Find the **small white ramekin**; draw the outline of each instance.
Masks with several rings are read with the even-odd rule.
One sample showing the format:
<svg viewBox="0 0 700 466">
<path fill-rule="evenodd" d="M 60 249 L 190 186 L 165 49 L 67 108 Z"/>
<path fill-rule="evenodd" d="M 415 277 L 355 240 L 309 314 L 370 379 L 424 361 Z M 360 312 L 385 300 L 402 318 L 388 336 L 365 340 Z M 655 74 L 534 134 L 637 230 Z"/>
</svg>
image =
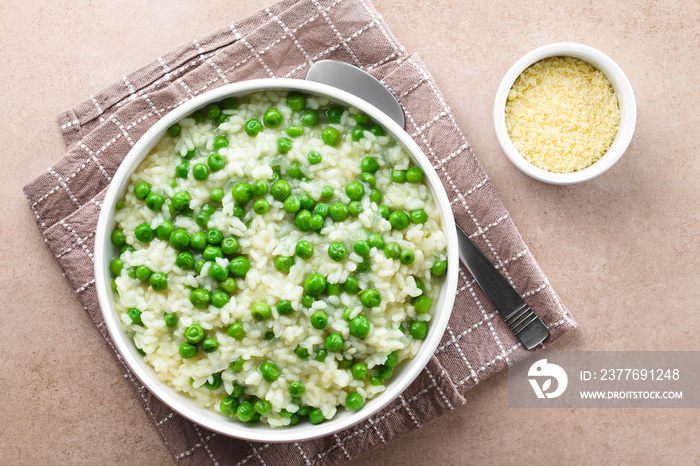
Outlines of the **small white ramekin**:
<svg viewBox="0 0 700 466">
<path fill-rule="evenodd" d="M 508 70 L 497 91 L 494 104 L 494 125 L 498 140 L 506 155 L 517 168 L 529 176 L 542 182 L 559 185 L 577 184 L 595 178 L 609 169 L 618 161 L 629 145 L 636 125 L 636 103 L 630 82 L 619 66 L 605 54 L 591 47 L 582 44 L 562 42 L 546 45 L 529 52 L 520 59 Z M 587 168 L 571 173 L 555 173 L 539 168 L 525 159 L 514 146 L 507 131 L 505 120 L 505 107 L 509 92 L 518 76 L 531 65 L 541 60 L 558 56 L 574 57 L 586 62 L 603 73 L 611 83 L 618 99 L 620 110 L 620 122 L 617 134 L 610 148 L 601 158 Z"/>
</svg>

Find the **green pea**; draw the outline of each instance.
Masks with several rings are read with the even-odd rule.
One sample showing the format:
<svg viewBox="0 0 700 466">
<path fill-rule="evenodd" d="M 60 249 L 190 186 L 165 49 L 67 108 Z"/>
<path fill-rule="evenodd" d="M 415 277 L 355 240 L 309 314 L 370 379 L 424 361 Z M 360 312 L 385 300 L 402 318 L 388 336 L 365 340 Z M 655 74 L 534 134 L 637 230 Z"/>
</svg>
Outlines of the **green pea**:
<svg viewBox="0 0 700 466">
<path fill-rule="evenodd" d="M 254 406 L 251 402 L 245 401 L 240 403 L 237 409 L 236 414 L 237 418 L 242 422 L 246 423 L 251 421 L 255 415 Z"/>
<path fill-rule="evenodd" d="M 128 245 L 123 245 L 120 249 L 120 254 L 122 254 L 128 251 L 130 252 L 134 252 L 135 249 L 132 246 Z"/>
<path fill-rule="evenodd" d="M 236 412 L 239 405 L 238 399 L 231 396 L 227 396 L 221 400 L 219 407 L 222 415 L 230 417 L 236 415 Z"/>
<path fill-rule="evenodd" d="M 426 289 L 424 284 L 422 281 L 422 280 L 415 278 L 416 285 L 417 287 L 421 292 L 421 293 L 425 294 Z"/>
<path fill-rule="evenodd" d="M 114 229 L 111 235 L 111 241 L 114 246 L 119 247 L 120 247 L 126 244 L 126 236 L 121 229 Z"/>
<path fill-rule="evenodd" d="M 290 195 L 291 191 L 291 187 L 289 183 L 285 180 L 277 180 L 272 186 L 270 192 L 273 197 L 274 198 L 279 201 L 283 201 Z"/>
<path fill-rule="evenodd" d="M 401 263 L 407 265 L 409 265 L 413 263 L 415 259 L 415 254 L 413 250 L 409 249 L 403 249 L 400 253 L 399 258 Z"/>
<path fill-rule="evenodd" d="M 364 339 L 369 333 L 370 329 L 370 323 L 366 317 L 360 315 L 350 320 L 349 325 L 350 334 L 360 339 Z"/>
<path fill-rule="evenodd" d="M 409 215 L 402 211 L 395 211 L 390 214 L 389 221 L 392 227 L 398 230 L 401 230 L 405 228 L 409 225 L 410 221 Z"/>
<path fill-rule="evenodd" d="M 123 261 L 119 258 L 118 257 L 113 259 L 110 263 L 109 267 L 110 271 L 113 276 L 119 276 L 124 266 L 124 265 Z"/>
<path fill-rule="evenodd" d="M 309 194 L 304 192 L 299 195 L 300 202 L 301 204 L 301 208 L 310 211 L 314 209 L 315 203 L 314 201 Z"/>
<path fill-rule="evenodd" d="M 398 364 L 398 355 L 397 351 L 393 351 L 388 355 L 384 364 L 385 367 L 392 369 Z"/>
<path fill-rule="evenodd" d="M 315 298 L 312 296 L 307 294 L 303 294 L 301 302 L 303 307 L 307 308 L 311 308 L 312 307 L 314 302 L 315 302 Z"/>
<path fill-rule="evenodd" d="M 274 108 L 269 108 L 265 113 L 263 117 L 263 122 L 267 127 L 272 128 L 278 127 L 282 123 L 283 117 L 282 113 L 278 109 Z"/>
<path fill-rule="evenodd" d="M 344 221 L 348 217 L 349 213 L 347 205 L 341 202 L 336 202 L 331 205 L 329 209 L 329 213 L 331 217 L 334 221 L 339 222 Z"/>
<path fill-rule="evenodd" d="M 229 237 L 221 240 L 221 248 L 223 253 L 227 255 L 233 254 L 237 252 L 239 248 L 239 243 L 236 237 Z"/>
<path fill-rule="evenodd" d="M 210 154 L 207 160 L 208 168 L 213 172 L 217 172 L 225 167 L 225 161 L 222 156 L 218 153 L 214 152 L 215 153 Z M 195 179 L 198 179 L 194 173 L 194 167 L 193 170 L 193 176 L 195 176 Z"/>
<path fill-rule="evenodd" d="M 425 339 L 427 332 L 427 323 L 422 321 L 413 321 L 409 326 L 409 333 L 413 338 L 418 339 Z"/>
<path fill-rule="evenodd" d="M 232 193 L 234 201 L 242 205 L 246 203 L 252 199 L 253 195 L 253 190 L 250 184 L 246 183 L 236 183 L 232 188 Z"/>
<path fill-rule="evenodd" d="M 365 137 L 364 132 L 368 129 L 364 126 L 358 125 L 353 128 L 351 132 L 351 137 L 353 141 L 358 142 L 361 140 Z"/>
<path fill-rule="evenodd" d="M 195 180 L 202 181 L 207 179 L 209 175 L 209 168 L 204 163 L 198 163 L 193 166 L 192 171 L 193 176 Z"/>
<path fill-rule="evenodd" d="M 136 268 L 136 273 L 135 271 L 136 278 L 143 281 L 149 279 L 152 274 L 152 273 L 151 269 L 147 266 L 145 265 L 141 265 Z"/>
<path fill-rule="evenodd" d="M 227 329 L 227 335 L 237 340 L 241 340 L 245 337 L 246 333 L 242 322 L 238 321 L 234 321 Z"/>
<path fill-rule="evenodd" d="M 369 197 L 370 201 L 375 203 L 378 204 L 382 201 L 383 197 L 382 192 L 377 189 L 371 189 Z"/>
<path fill-rule="evenodd" d="M 133 325 L 143 325 L 143 323 L 141 319 L 141 311 L 140 311 L 136 308 L 130 308 L 127 312 L 128 317 L 130 318 L 132 326 Z"/>
<path fill-rule="evenodd" d="M 216 245 L 221 243 L 223 239 L 223 236 L 220 230 L 216 229 L 211 229 L 207 231 L 206 236 L 206 240 L 208 244 Z"/>
<path fill-rule="evenodd" d="M 441 260 L 436 260 L 431 267 L 431 273 L 436 276 L 441 276 L 445 274 L 447 269 L 447 261 Z"/>
<path fill-rule="evenodd" d="M 206 229 L 208 227 L 208 223 L 210 219 L 210 215 L 203 211 L 199 213 L 198 213 L 195 219 L 196 224 L 202 228 Z"/>
<path fill-rule="evenodd" d="M 189 300 L 195 307 L 199 309 L 203 309 L 207 307 L 210 303 L 211 299 L 211 295 L 209 291 L 203 288 L 199 288 L 191 291 Z"/>
<path fill-rule="evenodd" d="M 177 179 L 172 179 L 168 181 L 168 185 L 172 188 L 174 189 L 175 188 L 179 185 L 179 183 Z"/>
<path fill-rule="evenodd" d="M 225 280 L 228 276 L 229 272 L 227 268 L 220 266 L 218 263 L 214 262 L 209 266 L 208 275 L 215 280 L 219 282 Z"/>
<path fill-rule="evenodd" d="M 271 403 L 269 401 L 263 400 L 259 400 L 254 403 L 254 411 L 259 414 L 262 415 L 267 415 L 271 413 L 272 407 Z"/>
<path fill-rule="evenodd" d="M 294 162 L 290 164 L 290 166 L 287 172 L 288 176 L 294 179 L 299 179 L 303 177 L 301 165 L 297 162 Z"/>
<path fill-rule="evenodd" d="M 164 321 L 167 327 L 171 328 L 175 327 L 178 321 L 178 317 L 174 314 L 165 312 L 167 313 L 164 313 Z"/>
<path fill-rule="evenodd" d="M 348 206 L 348 210 L 350 214 L 354 217 L 357 217 L 362 213 L 363 209 L 362 204 L 358 201 L 352 201 Z"/>
<path fill-rule="evenodd" d="M 309 220 L 311 219 L 312 215 L 308 210 L 301 210 L 296 214 L 295 221 L 296 226 L 300 231 L 305 232 L 310 230 Z"/>
<path fill-rule="evenodd" d="M 405 183 L 406 179 L 406 170 L 392 169 L 391 172 L 391 180 L 396 183 Z"/>
<path fill-rule="evenodd" d="M 373 124 L 375 125 L 370 126 L 369 130 L 374 136 L 379 137 L 384 136 L 385 132 L 383 128 L 379 125 L 377 124 Z"/>
<path fill-rule="evenodd" d="M 154 232 L 151 228 L 147 223 L 144 223 L 139 225 L 135 228 L 134 233 L 135 237 L 140 241 L 146 243 L 150 242 L 154 237 Z"/>
<path fill-rule="evenodd" d="M 164 198 L 161 194 L 152 192 L 145 198 L 145 203 L 148 208 L 153 211 L 157 211 L 160 210 L 164 202 Z"/>
<path fill-rule="evenodd" d="M 156 228 L 155 234 L 157 238 L 165 241 L 169 240 L 170 236 L 174 230 L 174 225 L 172 221 L 167 220 Z"/>
<path fill-rule="evenodd" d="M 296 244 L 295 249 L 295 254 L 302 259 L 306 260 L 313 256 L 314 250 L 313 246 L 310 242 L 305 240 L 301 240 Z"/>
<path fill-rule="evenodd" d="M 388 206 L 384 205 L 379 205 L 377 211 L 383 219 L 389 220 L 391 212 L 391 211 Z"/>
<path fill-rule="evenodd" d="M 284 201 L 283 206 L 285 210 L 291 213 L 294 213 L 300 210 L 300 202 L 298 197 L 294 195 L 289 195 Z"/>
<path fill-rule="evenodd" d="M 286 103 L 289 108 L 294 111 L 301 111 L 305 109 L 306 103 L 306 99 L 304 95 L 300 93 L 292 92 L 287 96 Z"/>
<path fill-rule="evenodd" d="M 230 368 L 235 372 L 239 372 L 243 367 L 245 362 L 242 357 L 240 357 L 235 361 L 230 364 Z"/>
<path fill-rule="evenodd" d="M 292 148 L 293 144 L 293 142 L 290 138 L 286 137 L 281 137 L 277 140 L 277 144 L 278 150 L 281 154 L 285 154 L 289 152 Z"/>
<path fill-rule="evenodd" d="M 393 371 L 391 368 L 382 365 L 377 367 L 379 377 L 383 379 L 390 379 L 393 375 Z"/>
<path fill-rule="evenodd" d="M 321 194 L 321 198 L 329 199 L 333 197 L 334 193 L 334 189 L 330 186 L 327 185 L 322 188 Z"/>
<path fill-rule="evenodd" d="M 324 345 L 327 351 L 332 352 L 338 352 L 342 351 L 344 342 L 342 336 L 338 333 L 332 333 L 326 337 L 324 341 Z"/>
<path fill-rule="evenodd" d="M 362 397 L 357 393 L 350 393 L 346 398 L 346 405 L 347 409 L 352 411 L 356 411 L 362 408 L 364 404 Z"/>
<path fill-rule="evenodd" d="M 413 304 L 417 313 L 422 314 L 426 314 L 429 310 L 432 303 L 430 297 L 423 295 L 417 297 L 413 300 Z"/>
<path fill-rule="evenodd" d="M 219 283 L 219 287 L 224 291 L 230 295 L 231 294 L 237 290 L 238 286 L 238 285 L 235 279 L 231 277 L 230 277 Z"/>
<path fill-rule="evenodd" d="M 267 331 L 264 335 L 264 339 L 267 341 L 273 340 L 275 338 L 275 334 L 274 331 Z"/>
<path fill-rule="evenodd" d="M 299 125 L 293 125 L 295 126 L 291 126 L 287 127 L 286 132 L 288 136 L 293 137 L 298 137 L 302 135 L 303 133 L 303 126 Z"/>
<path fill-rule="evenodd" d="M 381 377 L 377 376 L 371 376 L 370 379 L 370 384 L 374 386 L 379 386 L 383 384 L 383 380 Z"/>
<path fill-rule="evenodd" d="M 319 122 L 319 118 L 318 114 L 314 111 L 305 111 L 301 118 L 302 125 L 309 127 L 313 127 L 317 126 Z"/>
<path fill-rule="evenodd" d="M 322 155 L 319 152 L 315 151 L 310 151 L 307 155 L 307 159 L 309 163 L 309 164 L 314 165 L 321 163 L 322 159 Z"/>
<path fill-rule="evenodd" d="M 384 240 L 381 235 L 380 235 L 376 233 L 371 233 L 368 237 L 368 242 L 370 247 L 375 247 L 373 248 L 381 249 L 383 248 L 385 243 Z"/>
<path fill-rule="evenodd" d="M 326 290 L 326 294 L 329 296 L 339 296 L 340 294 L 341 289 L 341 285 L 336 283 L 333 284 L 328 282 Z"/>
<path fill-rule="evenodd" d="M 364 240 L 357 240 L 353 245 L 353 250 L 359 255 L 363 257 L 365 257 L 369 255 L 370 251 L 370 245 L 368 241 Z"/>
<path fill-rule="evenodd" d="M 205 111 L 208 118 L 214 120 L 218 118 L 221 113 L 221 111 L 220 107 L 216 104 L 210 104 L 206 109 Z"/>
<path fill-rule="evenodd" d="M 325 349 L 320 349 L 316 354 L 315 359 L 320 362 L 324 362 L 328 354 L 328 351 Z"/>
<path fill-rule="evenodd" d="M 171 199 L 172 205 L 175 210 L 182 210 L 188 208 L 191 201 L 190 194 L 186 191 L 179 191 L 174 194 Z"/>
<path fill-rule="evenodd" d="M 195 112 L 191 115 L 191 116 L 194 120 L 196 123 L 200 123 L 204 121 L 205 115 L 203 111 L 199 110 Z"/>
<path fill-rule="evenodd" d="M 207 261 L 204 259 L 199 259 L 195 261 L 195 263 L 194 267 L 197 274 L 200 274 L 203 267 L 206 263 Z"/>
<path fill-rule="evenodd" d="M 192 248 L 197 251 L 203 251 L 207 245 L 206 233 L 202 232 L 196 232 L 192 235 L 190 244 Z"/>
<path fill-rule="evenodd" d="M 322 412 L 320 408 L 315 408 L 310 410 L 308 415 L 309 417 L 309 422 L 315 425 L 321 423 L 325 421 L 325 417 Z"/>
<path fill-rule="evenodd" d="M 295 355 L 299 358 L 303 360 L 308 359 L 309 355 L 308 349 L 300 346 L 298 346 L 295 350 Z"/>
<path fill-rule="evenodd" d="M 127 275 L 129 278 L 136 279 L 136 268 L 134 267 L 130 267 L 127 271 Z M 123 264 L 122 262 L 122 266 L 123 268 Z"/>
<path fill-rule="evenodd" d="M 330 107 L 327 111 L 327 116 L 329 121 L 333 123 L 340 123 L 343 114 L 345 110 L 341 107 L 337 106 L 332 106 L 334 107 Z"/>
<path fill-rule="evenodd" d="M 428 217 L 427 214 L 424 209 L 418 209 L 410 212 L 409 216 L 411 221 L 416 224 L 423 224 L 427 221 Z"/>
<path fill-rule="evenodd" d="M 290 315 L 294 310 L 290 301 L 286 300 L 281 300 L 277 303 L 276 308 L 279 315 Z"/>
<path fill-rule="evenodd" d="M 232 276 L 239 277 L 245 277 L 250 268 L 250 263 L 247 257 L 243 256 L 239 256 L 232 259 L 229 264 L 229 269 Z"/>
<path fill-rule="evenodd" d="M 185 179 L 188 175 L 189 171 L 189 162 L 185 160 L 176 167 L 175 172 L 176 177 Z"/>
<path fill-rule="evenodd" d="M 207 337 L 209 338 L 204 339 L 201 344 L 202 348 L 205 353 L 211 353 L 217 350 L 219 346 L 218 342 L 215 338 L 211 337 Z M 221 380 L 220 378 L 220 374 L 218 374 L 219 376 L 219 385 Z"/>
<path fill-rule="evenodd" d="M 327 127 L 322 131 L 321 136 L 322 139 L 325 144 L 331 146 L 335 146 L 339 143 L 340 139 L 340 133 L 336 128 L 332 127 Z"/>
<path fill-rule="evenodd" d="M 369 288 L 365 290 L 360 294 L 360 299 L 363 305 L 370 308 L 379 306 L 381 302 L 381 298 L 377 290 Z"/>
<path fill-rule="evenodd" d="M 134 187 L 134 193 L 136 198 L 140 200 L 144 200 L 148 195 L 151 191 L 151 187 L 149 183 L 145 182 L 138 182 Z"/>
<path fill-rule="evenodd" d="M 182 342 L 179 347 L 179 353 L 183 359 L 187 359 L 191 358 L 195 356 L 198 350 L 197 346 L 187 342 Z"/>
<path fill-rule="evenodd" d="M 256 119 L 251 119 L 246 122 L 244 129 L 247 135 L 253 137 L 257 136 L 263 129 L 263 127 L 260 121 Z"/>
<path fill-rule="evenodd" d="M 371 156 L 367 156 L 362 159 L 360 164 L 362 172 L 366 172 L 373 173 L 379 170 L 379 164 L 376 158 Z"/>
<path fill-rule="evenodd" d="M 259 198 L 254 202 L 253 207 L 254 212 L 260 215 L 263 215 L 268 212 L 270 208 L 270 204 L 267 200 L 263 198 Z"/>
<path fill-rule="evenodd" d="M 424 174 L 421 168 L 417 167 L 418 166 L 413 166 L 407 170 L 405 176 L 407 181 L 411 183 L 418 183 L 422 182 Z"/>
<path fill-rule="evenodd" d="M 345 259 L 347 255 L 346 249 L 343 243 L 339 242 L 334 242 L 329 245 L 328 253 L 331 259 L 337 262 L 339 262 Z"/>
<path fill-rule="evenodd" d="M 275 381 L 279 378 L 281 372 L 279 368 L 272 362 L 267 361 L 262 363 L 259 369 L 262 375 L 265 380 L 271 383 Z"/>
<path fill-rule="evenodd" d="M 361 181 L 368 183 L 371 188 L 374 188 L 376 185 L 376 178 L 372 173 L 364 172 L 363 172 L 360 177 Z"/>
<path fill-rule="evenodd" d="M 223 252 L 221 247 L 211 245 L 207 245 L 202 253 L 203 259 L 206 261 L 214 261 L 218 258 L 223 258 Z"/>
<path fill-rule="evenodd" d="M 347 279 L 344 283 L 343 286 L 344 291 L 349 294 L 357 294 L 359 291 L 359 280 L 355 277 L 351 275 Z"/>
<path fill-rule="evenodd" d="M 365 191 L 364 187 L 361 182 L 353 181 L 346 185 L 345 190 L 346 195 L 352 200 L 359 201 L 365 195 Z"/>
<path fill-rule="evenodd" d="M 193 149 L 189 151 L 182 157 L 186 160 L 190 160 L 196 157 L 197 153 L 197 149 Z"/>
<path fill-rule="evenodd" d="M 318 329 L 322 329 L 326 327 L 328 322 L 328 318 L 325 312 L 319 310 L 319 311 L 314 312 L 310 318 L 311 323 L 312 327 Z"/>
<path fill-rule="evenodd" d="M 240 219 L 243 219 L 245 215 L 245 210 L 241 205 L 237 204 L 235 205 L 234 206 L 233 213 L 234 217 L 236 217 Z"/>
<path fill-rule="evenodd" d="M 256 320 L 261 321 L 268 319 L 271 315 L 271 307 L 267 304 L 262 302 L 258 302 L 253 305 L 251 309 L 251 313 L 252 317 Z"/>
<path fill-rule="evenodd" d="M 254 195 L 258 196 L 262 196 L 266 194 L 267 193 L 269 189 L 269 185 L 267 181 L 265 180 L 257 180 L 251 184 L 251 189 Z"/>
<path fill-rule="evenodd" d="M 295 397 L 299 397 L 303 395 L 305 392 L 305 388 L 304 386 L 301 382 L 295 381 L 291 383 L 290 382 L 288 389 L 289 392 L 291 396 Z"/>
<path fill-rule="evenodd" d="M 178 124 L 174 124 L 167 129 L 167 133 L 170 137 L 174 138 L 180 135 L 181 129 L 181 128 Z"/>
<path fill-rule="evenodd" d="M 400 258 L 401 248 L 399 244 L 395 242 L 391 242 L 385 245 L 384 251 L 385 257 L 393 259 Z"/>
<path fill-rule="evenodd" d="M 295 258 L 292 256 L 277 256 L 274 261 L 274 267 L 279 271 L 284 273 L 288 273 L 295 262 Z"/>
<path fill-rule="evenodd" d="M 205 335 L 204 330 L 200 324 L 195 323 L 185 329 L 184 336 L 187 342 L 192 344 L 196 344 L 203 340 Z"/>
<path fill-rule="evenodd" d="M 321 229 L 323 228 L 324 220 L 322 216 L 320 215 L 312 215 L 312 216 L 309 220 L 309 228 L 316 231 Z"/>
<path fill-rule="evenodd" d="M 353 365 L 351 369 L 351 372 L 354 380 L 364 380 L 366 377 L 368 372 L 368 368 L 367 364 L 361 362 Z"/>
</svg>

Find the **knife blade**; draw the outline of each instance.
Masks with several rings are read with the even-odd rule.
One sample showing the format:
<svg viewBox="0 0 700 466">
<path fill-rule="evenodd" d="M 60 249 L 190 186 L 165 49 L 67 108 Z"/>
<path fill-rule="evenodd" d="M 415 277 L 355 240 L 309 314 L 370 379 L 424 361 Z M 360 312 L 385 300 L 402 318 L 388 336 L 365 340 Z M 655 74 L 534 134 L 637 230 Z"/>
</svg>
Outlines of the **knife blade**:
<svg viewBox="0 0 700 466">
<path fill-rule="evenodd" d="M 506 280 L 473 243 L 459 225 L 455 224 L 458 238 L 460 259 L 465 265 L 483 291 L 503 318 L 508 326 L 527 349 L 531 349 L 539 344 L 549 335 L 549 331 L 542 321 Z"/>
</svg>

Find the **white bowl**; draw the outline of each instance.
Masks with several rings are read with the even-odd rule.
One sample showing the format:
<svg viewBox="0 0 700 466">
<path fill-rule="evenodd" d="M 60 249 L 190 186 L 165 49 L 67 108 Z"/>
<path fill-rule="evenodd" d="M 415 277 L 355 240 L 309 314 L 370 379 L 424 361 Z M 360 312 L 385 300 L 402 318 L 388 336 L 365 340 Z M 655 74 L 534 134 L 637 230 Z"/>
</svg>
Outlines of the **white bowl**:
<svg viewBox="0 0 700 466">
<path fill-rule="evenodd" d="M 172 409 L 191 421 L 223 435 L 259 442 L 294 442 L 326 436 L 350 427 L 377 413 L 400 395 L 415 379 L 424 368 L 433 354 L 444 332 L 452 310 L 457 285 L 458 263 L 458 245 L 453 216 L 446 193 L 430 162 L 407 133 L 377 108 L 349 93 L 320 83 L 288 79 L 265 79 L 239 82 L 210 91 L 183 104 L 165 116 L 143 135 L 130 151 L 117 171 L 107 191 L 98 221 L 95 242 L 95 272 L 97 293 L 105 322 L 116 347 L 133 372 L 148 390 Z M 428 334 L 415 358 L 398 366 L 385 392 L 366 403 L 362 409 L 356 412 L 341 410 L 334 419 L 317 425 L 306 423 L 284 428 L 272 428 L 259 425 L 248 425 L 197 406 L 191 398 L 178 392 L 160 380 L 151 367 L 143 362 L 131 339 L 125 332 L 114 310 L 109 269 L 109 263 L 115 252 L 110 240 L 111 232 L 115 226 L 114 213 L 117 200 L 123 196 L 131 174 L 166 132 L 168 127 L 198 109 L 227 97 L 274 89 L 293 90 L 328 96 L 333 100 L 359 109 L 380 124 L 404 146 L 424 172 L 441 214 L 448 245 L 448 269 L 440 295 L 436 304 Z"/>
<path fill-rule="evenodd" d="M 597 177 L 613 166 L 620 158 L 630 143 L 636 123 L 636 104 L 631 85 L 621 68 L 605 54 L 591 47 L 575 43 L 555 43 L 538 48 L 525 55 L 509 69 L 498 88 L 494 104 L 494 122 L 497 138 L 506 155 L 516 167 L 529 176 L 543 182 L 560 185 L 576 184 Z M 577 58 L 588 63 L 603 73 L 611 83 L 618 99 L 620 110 L 620 122 L 617 134 L 610 148 L 601 158 L 587 168 L 571 173 L 553 173 L 535 166 L 525 159 L 514 146 L 507 132 L 505 120 L 505 108 L 508 94 L 518 76 L 531 65 L 543 59 L 558 56 L 565 56 Z"/>
</svg>

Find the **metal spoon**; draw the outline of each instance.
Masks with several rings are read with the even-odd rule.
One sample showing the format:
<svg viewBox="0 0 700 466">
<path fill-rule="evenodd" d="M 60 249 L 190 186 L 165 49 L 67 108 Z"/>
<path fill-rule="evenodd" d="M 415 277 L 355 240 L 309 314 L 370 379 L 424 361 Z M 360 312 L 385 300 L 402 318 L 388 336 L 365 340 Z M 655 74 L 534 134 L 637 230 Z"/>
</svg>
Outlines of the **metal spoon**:
<svg viewBox="0 0 700 466">
<path fill-rule="evenodd" d="M 458 237 L 460 258 L 510 328 L 528 350 L 539 344 L 549 335 L 549 331 L 541 320 L 498 271 L 486 258 L 459 226 L 455 224 Z M 312 64 L 305 79 L 339 88 L 355 95 L 377 107 L 403 128 L 405 124 L 403 110 L 394 95 L 374 77 L 354 66 L 343 62 L 332 60 L 324 60 Z"/>
</svg>

